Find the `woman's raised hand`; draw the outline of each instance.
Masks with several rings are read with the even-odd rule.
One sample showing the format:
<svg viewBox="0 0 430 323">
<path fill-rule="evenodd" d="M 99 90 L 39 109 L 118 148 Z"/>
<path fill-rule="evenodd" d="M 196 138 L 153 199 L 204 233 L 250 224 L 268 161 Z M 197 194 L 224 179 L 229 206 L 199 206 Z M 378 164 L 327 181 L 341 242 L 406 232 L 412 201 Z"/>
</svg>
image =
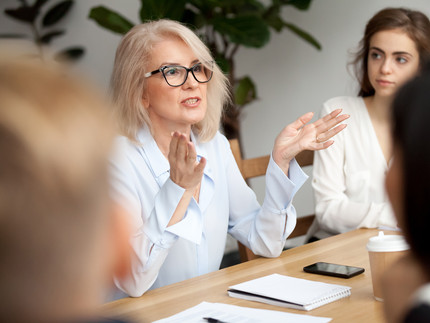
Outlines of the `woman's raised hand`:
<svg viewBox="0 0 430 323">
<path fill-rule="evenodd" d="M 196 159 L 196 151 L 193 143 L 189 141 L 185 135 L 175 131 L 172 135 L 172 139 L 170 143 L 168 158 L 170 166 L 170 177 L 173 182 L 187 190 L 193 190 L 198 186 L 201 181 L 206 163 L 206 159 L 202 157 L 199 162 Z"/>
<path fill-rule="evenodd" d="M 349 115 L 341 114 L 342 109 L 336 109 L 329 114 L 312 123 L 307 123 L 314 117 L 312 112 L 304 114 L 294 122 L 286 126 L 276 138 L 272 155 L 274 160 L 283 171 L 288 175 L 289 164 L 292 159 L 299 153 L 304 150 L 319 150 L 324 149 L 332 145 L 334 141 L 329 139 L 344 129 L 347 124 L 337 125 L 350 117 Z"/>
</svg>

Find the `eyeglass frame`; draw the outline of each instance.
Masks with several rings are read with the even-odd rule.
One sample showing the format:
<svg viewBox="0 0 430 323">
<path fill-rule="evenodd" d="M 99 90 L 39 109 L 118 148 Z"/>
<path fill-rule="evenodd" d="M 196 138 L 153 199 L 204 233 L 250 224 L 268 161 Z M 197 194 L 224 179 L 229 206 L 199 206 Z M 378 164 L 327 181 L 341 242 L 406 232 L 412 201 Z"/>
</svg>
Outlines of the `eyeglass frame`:
<svg viewBox="0 0 430 323">
<path fill-rule="evenodd" d="M 178 87 L 183 85 L 187 81 L 189 72 L 193 75 L 194 79 L 199 83 L 207 83 L 212 79 L 213 73 L 213 69 L 210 70 L 211 72 L 210 76 L 207 81 L 199 81 L 196 77 L 193 71 L 193 70 L 196 66 L 200 64 L 203 66 L 205 65 L 201 62 L 198 62 L 189 68 L 186 67 L 181 65 L 167 65 L 163 66 L 158 69 L 144 74 L 144 77 L 147 78 L 153 75 L 161 72 L 167 84 L 172 87 Z M 184 80 L 181 84 L 177 85 L 171 85 L 168 81 L 164 73 L 165 68 L 166 69 L 170 67 L 180 67 L 185 69 L 186 71 L 186 76 Z M 210 61 L 206 63 L 211 63 L 213 67 L 214 62 Z"/>
</svg>

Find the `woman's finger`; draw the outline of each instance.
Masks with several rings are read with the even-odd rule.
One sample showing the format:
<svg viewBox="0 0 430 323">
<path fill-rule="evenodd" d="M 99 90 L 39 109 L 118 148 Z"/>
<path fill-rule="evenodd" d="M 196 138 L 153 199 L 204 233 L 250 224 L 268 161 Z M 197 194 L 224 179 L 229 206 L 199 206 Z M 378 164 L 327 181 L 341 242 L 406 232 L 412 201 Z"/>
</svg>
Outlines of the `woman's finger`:
<svg viewBox="0 0 430 323">
<path fill-rule="evenodd" d="M 339 115 L 334 118 L 328 120 L 324 122 L 323 122 L 317 126 L 316 127 L 317 133 L 321 133 L 320 134 L 325 132 L 342 122 L 349 118 L 349 115 L 345 114 L 341 114 L 343 115 Z"/>
<path fill-rule="evenodd" d="M 201 157 L 200 161 L 195 167 L 195 172 L 198 174 L 202 174 L 206 165 L 206 159 L 203 157 Z"/>
<path fill-rule="evenodd" d="M 197 156 L 195 148 L 193 143 L 192 142 L 188 142 L 187 145 L 187 162 L 189 163 L 193 163 L 193 165 L 196 161 Z"/>
<path fill-rule="evenodd" d="M 324 132 L 320 134 L 316 137 L 316 141 L 317 143 L 321 143 L 326 141 L 334 136 L 347 127 L 347 125 L 346 124 L 343 124 L 339 125 L 334 128 L 329 129 L 329 130 Z"/>
<path fill-rule="evenodd" d="M 334 110 L 328 114 L 323 117 L 319 119 L 313 123 L 315 127 L 318 127 L 325 123 L 329 122 L 329 121 L 334 119 L 341 113 L 342 109 L 339 108 L 339 109 Z"/>
<path fill-rule="evenodd" d="M 168 159 L 171 161 L 176 161 L 177 157 L 178 141 L 179 137 L 179 133 L 175 131 L 175 132 L 172 133 L 172 138 L 170 143 L 169 150 Z"/>
<path fill-rule="evenodd" d="M 177 152 L 176 151 L 177 160 L 181 162 L 186 160 L 187 152 L 187 140 L 185 135 L 181 133 L 178 139 Z"/>
<path fill-rule="evenodd" d="M 300 117 L 295 121 L 288 126 L 292 127 L 297 130 L 304 126 L 307 123 L 311 120 L 314 114 L 313 112 L 308 112 Z"/>
</svg>

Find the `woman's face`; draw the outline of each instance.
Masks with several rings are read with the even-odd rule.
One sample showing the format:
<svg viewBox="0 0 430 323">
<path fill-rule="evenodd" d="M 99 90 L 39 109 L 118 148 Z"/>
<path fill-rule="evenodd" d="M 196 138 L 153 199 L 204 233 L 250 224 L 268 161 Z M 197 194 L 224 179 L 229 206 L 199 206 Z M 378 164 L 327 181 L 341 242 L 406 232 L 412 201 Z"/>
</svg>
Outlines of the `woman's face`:
<svg viewBox="0 0 430 323">
<path fill-rule="evenodd" d="M 368 70 L 369 80 L 375 91 L 375 95 L 386 97 L 392 97 L 395 93 L 397 89 L 414 76 L 418 72 L 420 60 L 418 51 L 414 42 L 405 32 L 400 29 L 394 29 L 377 32 L 373 35 L 370 40 L 368 59 Z"/>
<path fill-rule="evenodd" d="M 387 193 L 400 228 L 404 228 L 404 202 L 403 181 L 402 168 L 403 170 L 402 152 L 397 148 L 395 148 L 394 155 L 391 165 L 387 173 L 385 181 L 385 186 Z"/>
<path fill-rule="evenodd" d="M 153 127 L 170 132 L 175 131 L 187 132 L 192 125 L 198 123 L 204 118 L 207 107 L 207 83 L 198 83 L 190 71 L 186 81 L 183 85 L 176 87 L 169 86 L 161 73 L 154 74 L 146 79 L 147 85 L 142 100 L 144 107 L 148 109 L 149 116 Z M 190 48 L 181 40 L 177 38 L 168 38 L 155 45 L 152 51 L 152 55 L 146 73 L 156 70 L 167 65 L 180 65 L 188 68 L 199 62 L 196 56 Z"/>
</svg>

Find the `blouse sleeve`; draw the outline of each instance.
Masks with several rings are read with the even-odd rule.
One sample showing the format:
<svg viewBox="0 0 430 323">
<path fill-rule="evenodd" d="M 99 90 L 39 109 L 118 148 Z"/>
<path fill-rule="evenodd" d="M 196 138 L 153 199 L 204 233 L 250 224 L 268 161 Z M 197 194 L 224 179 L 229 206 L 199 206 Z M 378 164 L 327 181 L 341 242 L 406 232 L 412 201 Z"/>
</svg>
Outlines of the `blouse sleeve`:
<svg viewBox="0 0 430 323">
<path fill-rule="evenodd" d="M 280 169 L 271 156 L 265 178 L 266 182 L 265 200 L 260 207 L 254 192 L 248 187 L 241 174 L 231 152 L 228 147 L 227 164 L 227 174 L 228 182 L 230 215 L 229 222 L 229 233 L 243 244 L 251 249 L 255 254 L 267 257 L 276 257 L 282 252 L 286 239 L 293 230 L 296 223 L 296 212 L 292 202 L 293 197 L 298 190 L 306 180 L 307 176 L 300 168 L 295 160 L 291 162 L 288 176 Z"/>
<path fill-rule="evenodd" d="M 335 139 L 335 144 L 327 149 L 315 152 L 313 170 L 313 179 L 312 184 L 315 196 L 316 210 L 316 218 L 321 229 L 333 233 L 340 233 L 352 230 L 361 227 L 378 227 L 379 225 L 396 226 L 391 213 L 391 209 L 388 203 L 362 202 L 357 202 L 351 199 L 345 194 L 347 187 L 347 183 L 352 181 L 352 178 L 346 178 L 345 170 L 345 132 L 340 132 Z M 321 115 L 327 114 L 332 110 L 329 106 L 324 105 Z"/>
<path fill-rule="evenodd" d="M 150 179 L 154 177 L 141 158 L 135 158 L 127 150 L 123 151 L 120 146 L 115 155 L 111 160 L 112 197 L 128 211 L 132 225 L 132 232 L 130 241 L 132 249 L 131 274 L 124 278 L 115 277 L 114 281 L 118 288 L 132 297 L 139 297 L 150 288 L 156 279 L 169 250 L 178 238 L 178 234 L 171 232 L 175 230 L 176 223 L 167 229 L 167 225 L 183 194 L 184 190 L 169 179 L 165 181 L 161 188 L 147 183 L 143 185 L 142 178 Z"/>
</svg>

